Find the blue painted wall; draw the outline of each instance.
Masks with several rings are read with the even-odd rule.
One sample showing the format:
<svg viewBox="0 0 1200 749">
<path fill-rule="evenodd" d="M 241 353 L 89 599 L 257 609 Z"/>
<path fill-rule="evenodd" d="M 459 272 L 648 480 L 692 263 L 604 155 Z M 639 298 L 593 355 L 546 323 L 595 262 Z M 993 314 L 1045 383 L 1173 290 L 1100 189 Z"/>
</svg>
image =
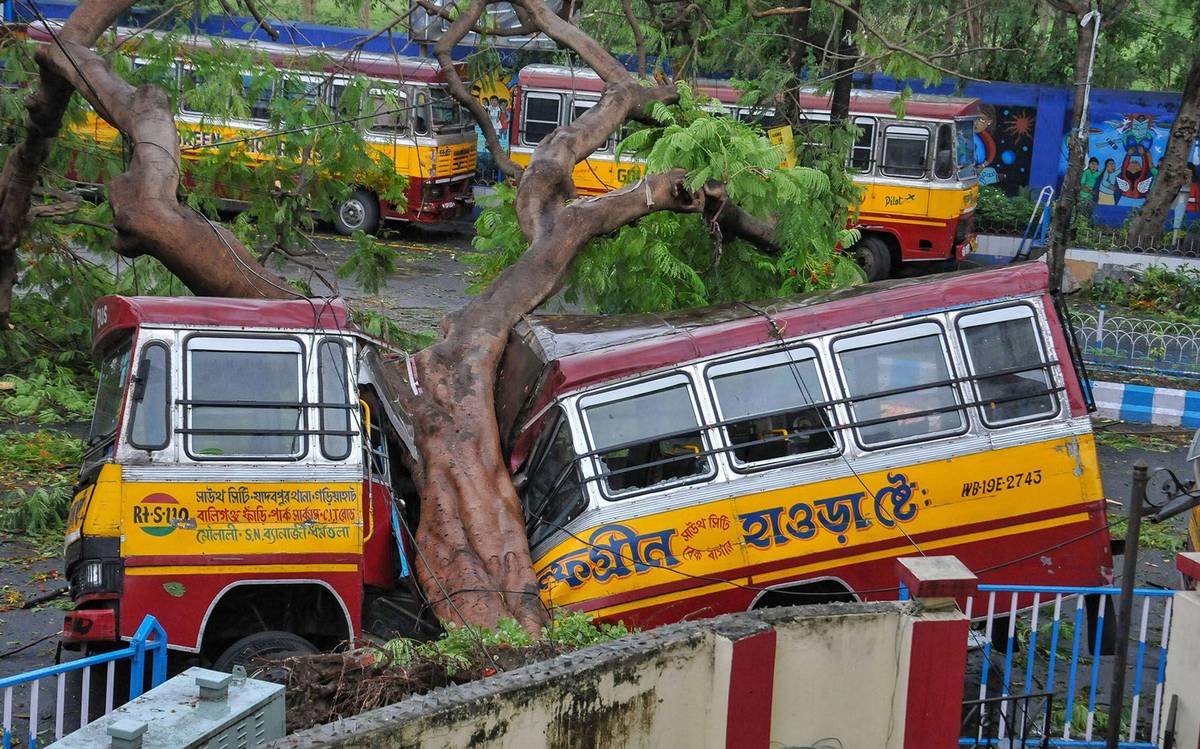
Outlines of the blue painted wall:
<svg viewBox="0 0 1200 749">
<path fill-rule="evenodd" d="M 1092 89 L 1088 111 L 1089 157 L 1097 159 L 1093 170 L 1085 171 L 1083 197 L 1091 201 L 1093 220 L 1100 225 L 1121 226 L 1131 209 L 1141 205 L 1164 152 L 1180 100 L 1179 93 Z M 914 92 L 979 97 L 994 114 L 991 137 L 996 144 L 1005 139 L 1014 140 L 1018 149 L 1027 145 L 1031 150 L 1027 175 L 1006 174 L 1001 186 L 1012 195 L 1018 187 L 1027 187 L 1035 194 L 1046 184 L 1058 188 L 1066 171 L 1066 140 L 1073 114 L 1072 88 L 998 82 L 968 82 L 959 89 L 957 80 L 930 87 L 911 82 Z M 1189 156 L 1193 177 L 1183 217 L 1184 224 L 1200 219 L 1200 142 L 1195 143 Z M 861 84 L 879 90 L 900 90 L 905 83 L 882 75 L 862 76 Z M 991 163 L 980 162 L 982 176 L 986 178 L 989 165 L 1004 172 L 1004 150 L 997 148 Z M 1033 115 L 1032 138 L 1013 138 L 1013 130 L 1023 130 L 1029 117 L 1014 121 L 1013 114 Z"/>
</svg>

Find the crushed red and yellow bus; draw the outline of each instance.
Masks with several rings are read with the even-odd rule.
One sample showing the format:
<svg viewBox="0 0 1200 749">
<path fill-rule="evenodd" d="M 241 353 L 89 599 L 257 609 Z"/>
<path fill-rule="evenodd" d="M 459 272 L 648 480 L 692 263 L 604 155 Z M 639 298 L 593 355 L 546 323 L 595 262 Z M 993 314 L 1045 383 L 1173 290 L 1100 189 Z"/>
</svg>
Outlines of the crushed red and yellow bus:
<svg viewBox="0 0 1200 749">
<path fill-rule="evenodd" d="M 1043 264 L 884 282 L 754 304 L 737 304 L 657 315 L 528 315 L 514 327 L 495 397 L 503 447 L 523 505 L 542 601 L 643 627 L 769 605 L 896 598 L 895 557 L 953 553 L 986 582 L 1095 586 L 1111 581 L 1112 555 L 1086 386 Z M 64 641 L 69 647 L 112 647 L 151 612 L 169 632 L 171 648 L 220 669 L 256 655 L 330 648 L 365 637 L 420 636 L 437 628 L 411 573 L 420 502 L 401 459 L 414 437 L 396 391 L 408 386 L 406 368 L 351 325 L 340 302 L 105 297 L 95 305 L 95 348 L 101 374 L 95 415 L 68 525 L 65 570 L 76 609 L 66 614 Z"/>
</svg>

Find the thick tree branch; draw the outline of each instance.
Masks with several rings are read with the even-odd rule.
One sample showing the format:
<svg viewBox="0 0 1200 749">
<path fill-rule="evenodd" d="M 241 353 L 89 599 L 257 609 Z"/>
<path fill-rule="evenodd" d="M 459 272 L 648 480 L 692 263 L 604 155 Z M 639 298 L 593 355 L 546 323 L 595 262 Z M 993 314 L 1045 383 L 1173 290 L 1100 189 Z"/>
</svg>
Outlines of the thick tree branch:
<svg viewBox="0 0 1200 749">
<path fill-rule="evenodd" d="M 191 290 L 199 295 L 284 298 L 296 295 L 285 282 L 264 269 L 232 234 L 178 203 L 176 195 L 179 184 L 179 141 L 173 112 L 166 94 L 159 86 L 133 87 L 113 72 L 104 59 L 84 45 L 65 40 L 61 46 L 47 45 L 36 50 L 37 61 L 66 81 L 134 145 L 128 170 L 108 181 L 108 195 L 118 233 L 112 248 L 128 258 L 148 254 L 159 260 Z"/>
<path fill-rule="evenodd" d="M 632 4 L 632 0 L 622 0 L 622 7 L 624 15 L 629 25 L 633 35 L 638 62 L 638 74 L 641 78 L 646 76 L 646 70 L 647 62 L 646 58 L 645 39 L 640 24 L 635 16 Z"/>
<path fill-rule="evenodd" d="M 28 225 L 32 195 L 42 166 L 48 155 L 51 142 L 57 135 L 73 91 L 64 79 L 42 65 L 40 72 L 40 84 L 27 100 L 27 114 L 24 127 L 25 137 L 10 152 L 0 175 L 0 331 L 8 329 L 13 285 L 16 280 L 16 251 Z M 84 0 L 56 33 L 60 40 L 91 46 L 118 16 L 134 4 L 133 0 Z"/>
<path fill-rule="evenodd" d="M 473 28 L 486 9 L 487 0 L 470 0 L 470 4 L 453 22 L 434 47 L 434 53 L 447 79 L 448 88 L 453 97 L 469 110 L 483 133 L 489 150 L 499 169 L 510 179 L 520 180 L 522 169 L 509 158 L 507 151 L 501 146 L 498 136 L 482 104 L 470 94 L 458 73 L 452 58 L 453 49 Z M 424 0 L 417 0 L 423 7 L 429 4 Z"/>
<path fill-rule="evenodd" d="M 725 185 L 720 182 L 709 180 L 702 189 L 705 200 L 703 211 L 705 219 L 710 225 L 714 223 L 719 227 L 722 237 L 739 238 L 749 242 L 768 254 L 778 254 L 783 250 L 775 231 L 776 227 L 774 222 L 767 222 L 754 216 L 729 199 Z"/>
</svg>

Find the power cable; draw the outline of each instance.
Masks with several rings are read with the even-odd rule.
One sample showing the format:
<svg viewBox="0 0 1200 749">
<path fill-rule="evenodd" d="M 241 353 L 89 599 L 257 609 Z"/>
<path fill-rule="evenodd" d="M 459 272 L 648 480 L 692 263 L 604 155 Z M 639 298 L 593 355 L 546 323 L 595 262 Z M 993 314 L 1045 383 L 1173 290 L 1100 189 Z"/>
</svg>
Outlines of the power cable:
<svg viewBox="0 0 1200 749">
<path fill-rule="evenodd" d="M 816 403 L 809 392 L 790 349 L 783 338 L 783 331 L 767 312 L 743 301 L 741 304 L 761 316 L 767 321 L 771 334 L 777 341 L 779 350 L 783 352 L 788 360 L 790 370 L 798 386 L 809 404 Z M 877 494 L 866 483 L 846 456 L 844 450 L 839 450 L 838 456 L 868 495 L 873 497 Z M 892 513 L 892 526 L 896 528 L 922 557 L 928 556 L 902 526 Z M 819 413 L 818 422 L 834 445 L 838 444 L 837 438 L 829 428 L 825 416 Z M 847 407 L 848 412 L 853 408 L 852 401 Z"/>
</svg>

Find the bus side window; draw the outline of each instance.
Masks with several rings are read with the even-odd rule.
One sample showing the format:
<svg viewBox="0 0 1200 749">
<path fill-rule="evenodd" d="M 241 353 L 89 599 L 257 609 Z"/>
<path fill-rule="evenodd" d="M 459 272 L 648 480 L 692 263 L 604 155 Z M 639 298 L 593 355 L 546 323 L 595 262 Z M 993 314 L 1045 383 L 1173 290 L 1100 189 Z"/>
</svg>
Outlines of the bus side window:
<svg viewBox="0 0 1200 749">
<path fill-rule="evenodd" d="M 560 95 L 531 92 L 526 94 L 521 112 L 522 125 L 521 132 L 521 142 L 525 145 L 534 145 L 540 142 L 560 125 L 562 100 Z"/>
<path fill-rule="evenodd" d="M 422 92 L 417 92 L 414 98 L 415 102 L 413 112 L 414 132 L 419 135 L 427 135 L 429 131 L 428 116 L 427 112 L 428 106 L 428 97 L 426 93 Z"/>
<path fill-rule="evenodd" d="M 597 100 L 577 98 L 573 101 L 571 122 L 573 122 L 597 104 Z M 597 152 L 609 151 L 613 141 L 611 137 L 603 145 L 596 149 Z"/>
<path fill-rule="evenodd" d="M 577 463 L 578 459 L 572 441 L 570 427 L 562 413 L 558 411 L 558 417 L 554 419 L 553 434 L 531 471 L 523 496 L 527 527 L 530 533 L 530 547 L 534 546 L 580 515 L 587 507 L 586 495 L 582 490 Z"/>
<path fill-rule="evenodd" d="M 255 80 L 254 76 L 244 74 L 242 77 L 245 99 L 251 102 L 249 118 L 257 120 L 269 120 L 273 93 L 271 81 Z"/>
<path fill-rule="evenodd" d="M 882 172 L 885 176 L 918 178 L 925 174 L 929 137 L 929 133 L 924 127 L 891 125 L 885 128 Z"/>
<path fill-rule="evenodd" d="M 818 370 L 815 350 L 801 349 L 713 365 L 706 371 L 726 438 L 732 448 L 733 463 L 738 468 L 764 463 L 776 463 L 783 459 L 798 456 L 812 457 L 836 451 L 837 443 L 830 427 L 832 421 L 830 412 L 815 405 L 827 401 L 827 396 Z"/>
<path fill-rule="evenodd" d="M 1034 313 L 1028 306 L 1022 305 L 960 316 L 958 323 L 971 372 L 974 377 L 974 388 L 984 422 L 989 428 L 1051 417 L 1058 412 L 1058 400 L 1054 395 L 1048 371 L 1044 367 L 1047 360 Z"/>
<path fill-rule="evenodd" d="M 867 117 L 856 117 L 854 123 L 860 131 L 852 146 L 849 163 L 852 169 L 862 172 L 871 171 L 873 163 L 876 128 L 875 119 Z"/>
<path fill-rule="evenodd" d="M 372 90 L 367 96 L 369 111 L 372 116 L 370 120 L 370 129 L 375 132 L 402 133 L 406 131 L 409 117 L 409 111 L 407 105 L 407 95 L 403 92 L 395 92 L 394 99 L 389 97 L 377 90 Z M 424 122 L 420 118 L 417 123 Z"/>
<path fill-rule="evenodd" d="M 581 399 L 580 405 L 595 454 L 594 465 L 606 494 L 613 498 L 649 489 L 694 482 L 710 477 L 714 472 L 713 460 L 707 454 L 698 410 L 688 377 L 678 374 Z"/>
<path fill-rule="evenodd" d="M 318 346 L 318 365 L 319 397 L 321 403 L 319 427 L 322 432 L 320 440 L 322 454 L 330 460 L 342 460 L 348 457 L 351 451 L 349 386 L 345 347 L 340 341 L 324 340 Z"/>
<path fill-rule="evenodd" d="M 955 140 L 952 126 L 948 124 L 943 124 L 938 127 L 937 140 L 934 163 L 934 177 L 944 180 L 955 177 Z"/>
<path fill-rule="evenodd" d="M 202 104 L 192 93 L 195 89 L 200 88 L 204 85 L 205 81 L 198 71 L 192 68 L 184 67 L 180 74 L 180 111 L 191 114 L 205 114 Z"/>
<path fill-rule="evenodd" d="M 144 346 L 139 360 L 132 393 L 131 420 L 129 443 L 136 448 L 149 451 L 164 449 L 170 442 L 170 413 L 169 400 L 170 386 L 169 350 L 163 343 L 152 342 Z"/>
<path fill-rule="evenodd" d="M 297 77 L 286 77 L 281 84 L 279 93 L 288 101 L 304 100 L 309 107 L 315 107 L 321 99 L 321 80 Z"/>
<path fill-rule="evenodd" d="M 835 341 L 834 350 L 850 402 L 850 410 L 861 444 L 865 447 L 879 447 L 952 434 L 965 429 L 965 419 L 960 407 L 956 388 L 948 382 L 951 378 L 946 343 L 938 324 L 920 323 L 908 327 L 854 336 Z"/>
</svg>

